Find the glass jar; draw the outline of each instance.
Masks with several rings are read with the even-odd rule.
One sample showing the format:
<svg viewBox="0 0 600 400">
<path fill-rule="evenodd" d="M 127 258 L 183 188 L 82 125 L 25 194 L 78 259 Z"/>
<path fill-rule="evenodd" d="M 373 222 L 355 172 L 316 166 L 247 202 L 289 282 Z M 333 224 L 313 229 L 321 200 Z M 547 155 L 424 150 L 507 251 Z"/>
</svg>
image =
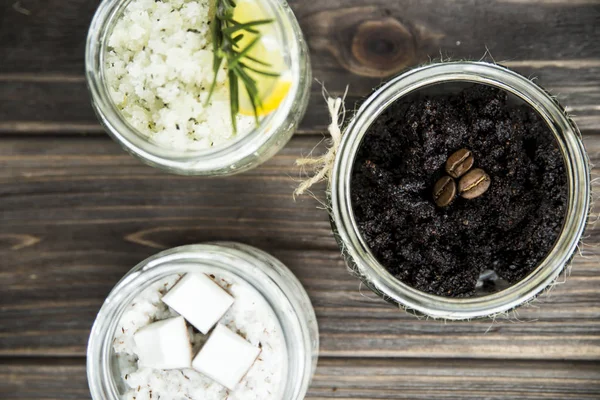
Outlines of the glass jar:
<svg viewBox="0 0 600 400">
<path fill-rule="evenodd" d="M 488 316 L 507 311 L 527 302 L 551 285 L 574 255 L 586 224 L 590 205 L 590 172 L 588 159 L 583 146 L 580 132 L 561 106 L 543 89 L 524 77 L 501 66 L 480 62 L 450 62 L 430 65 L 412 70 L 393 79 L 370 96 L 358 110 L 346 129 L 337 154 L 330 182 L 330 198 L 333 229 L 348 265 L 370 289 L 388 301 L 435 318 L 464 319 Z M 537 111 L 555 136 L 564 158 L 566 172 L 568 176 L 568 206 L 562 230 L 552 250 L 533 272 L 519 282 L 496 293 L 468 298 L 451 298 L 436 296 L 419 291 L 405 284 L 390 274 L 376 259 L 360 234 L 353 212 L 350 192 L 353 165 L 358 150 L 369 127 L 390 104 L 416 91 L 442 84 L 454 84 L 473 83 L 485 84 L 505 90 Z"/>
<path fill-rule="evenodd" d="M 286 145 L 305 113 L 308 103 L 312 78 L 308 49 L 297 20 L 289 6 L 285 0 L 256 0 L 269 16 L 273 18 L 275 30 L 282 48 L 285 52 L 284 58 L 291 75 L 292 85 L 285 99 L 275 111 L 264 117 L 252 131 L 229 143 L 206 150 L 183 151 L 170 149 L 156 145 L 130 125 L 123 117 L 111 99 L 105 79 L 105 56 L 108 40 L 116 23 L 123 13 L 131 0 L 106 0 L 100 3 L 90 27 L 86 47 L 86 76 L 93 107 L 103 127 L 123 148 L 149 165 L 174 173 L 186 175 L 229 175 L 242 172 L 257 166 L 273 156 Z"/>
<path fill-rule="evenodd" d="M 87 353 L 87 375 L 92 398 L 96 400 L 119 400 L 125 385 L 119 369 L 119 363 L 113 348 L 113 341 L 121 317 L 134 298 L 151 285 L 172 275 L 193 272 L 221 271 L 245 282 L 261 294 L 272 309 L 281 326 L 287 349 L 288 368 L 282 398 L 288 400 L 300 400 L 304 398 L 315 371 L 318 357 L 319 343 L 318 327 L 314 311 L 307 293 L 292 272 L 278 260 L 266 253 L 250 246 L 235 243 L 223 242 L 210 244 L 184 246 L 164 251 L 143 261 L 128 272 L 109 294 L 97 317 L 91 332 Z"/>
</svg>

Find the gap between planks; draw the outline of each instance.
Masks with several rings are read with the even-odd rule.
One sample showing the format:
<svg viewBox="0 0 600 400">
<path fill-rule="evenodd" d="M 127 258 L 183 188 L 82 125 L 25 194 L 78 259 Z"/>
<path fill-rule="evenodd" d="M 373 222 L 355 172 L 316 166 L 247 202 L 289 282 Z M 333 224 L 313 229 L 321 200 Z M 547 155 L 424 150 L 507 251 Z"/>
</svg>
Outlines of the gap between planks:
<svg viewBox="0 0 600 400">
<path fill-rule="evenodd" d="M 509 68 L 542 68 L 551 67 L 569 69 L 594 68 L 600 67 L 600 59 L 589 58 L 587 59 L 567 59 L 559 60 L 551 59 L 529 60 L 521 60 L 501 59 L 495 61 Z M 21 82 L 44 83 L 82 83 L 86 81 L 85 74 L 79 74 L 41 73 L 0 73 L 0 82 Z M 524 0 L 503 0 L 511 2 L 521 2 Z M 589 0 L 590 3 L 597 3 L 597 0 Z M 473 61 L 477 61 L 474 57 Z"/>
<path fill-rule="evenodd" d="M 107 135 L 103 127 L 98 123 L 65 123 L 49 121 L 34 122 L 26 121 L 8 121 L 4 122 L 0 121 L 0 141 L 2 138 L 21 137 L 36 137 L 34 136 L 46 137 L 54 135 L 58 137 L 81 136 L 98 136 Z M 314 135 L 322 135 L 326 132 L 326 127 L 314 129 L 297 129 L 294 135 L 303 135 L 307 136 Z"/>
<path fill-rule="evenodd" d="M 433 358 L 411 357 L 393 357 L 383 358 L 336 356 L 319 356 L 318 365 L 322 367 L 333 367 L 339 365 L 346 365 L 349 360 L 356 366 L 385 367 L 395 363 L 402 362 L 407 368 L 413 366 L 425 366 L 432 364 L 439 368 L 451 368 L 459 363 L 472 369 L 480 367 L 494 367 L 511 370 L 515 367 L 549 366 L 564 365 L 579 365 L 589 367 L 600 375 L 600 364 L 594 360 L 525 359 L 518 359 L 508 358 L 504 359 L 464 358 Z M 0 356 L 0 367 L 15 366 L 37 366 L 41 367 L 64 366 L 79 366 L 86 360 L 86 356 L 59 356 L 53 355 L 49 356 L 32 354 L 25 356 Z"/>
</svg>

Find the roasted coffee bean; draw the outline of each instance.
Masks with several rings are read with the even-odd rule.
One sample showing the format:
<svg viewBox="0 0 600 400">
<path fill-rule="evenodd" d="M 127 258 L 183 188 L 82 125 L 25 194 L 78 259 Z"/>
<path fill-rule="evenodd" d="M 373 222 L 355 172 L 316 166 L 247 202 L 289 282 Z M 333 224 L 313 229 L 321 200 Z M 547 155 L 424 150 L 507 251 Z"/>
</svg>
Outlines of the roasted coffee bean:
<svg viewBox="0 0 600 400">
<path fill-rule="evenodd" d="M 460 179 L 458 186 L 460 196 L 466 199 L 474 199 L 484 194 L 490 186 L 491 180 L 488 174 L 482 169 L 477 168 L 470 171 Z"/>
<path fill-rule="evenodd" d="M 466 149 L 460 149 L 451 155 L 448 159 L 446 163 L 446 170 L 449 175 L 454 178 L 459 178 L 471 169 L 474 163 L 474 158 L 470 150 Z"/>
<path fill-rule="evenodd" d="M 444 176 L 436 182 L 434 186 L 433 193 L 434 200 L 437 206 L 441 207 L 445 207 L 451 204 L 455 198 L 457 190 L 455 180 L 448 176 Z"/>
</svg>

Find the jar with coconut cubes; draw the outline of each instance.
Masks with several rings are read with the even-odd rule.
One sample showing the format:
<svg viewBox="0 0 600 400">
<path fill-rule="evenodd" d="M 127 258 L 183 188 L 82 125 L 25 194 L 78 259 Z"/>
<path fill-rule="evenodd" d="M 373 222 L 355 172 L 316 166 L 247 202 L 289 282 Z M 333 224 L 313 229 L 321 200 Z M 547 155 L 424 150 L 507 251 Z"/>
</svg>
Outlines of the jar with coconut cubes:
<svg viewBox="0 0 600 400">
<path fill-rule="evenodd" d="M 293 273 L 272 256 L 246 245 L 231 243 L 184 246 L 162 252 L 138 264 L 119 282 L 108 296 L 98 315 L 91 333 L 88 347 L 87 368 L 90 391 L 94 400 L 149 399 L 176 400 L 182 399 L 215 400 L 299 400 L 304 398 L 315 370 L 319 345 L 318 328 L 313 308 L 307 294 Z M 239 368 L 239 356 L 231 352 L 228 345 L 252 353 L 243 370 Z M 219 298 L 230 298 L 221 309 Z M 194 281 L 198 282 L 202 294 L 194 290 Z M 182 357 L 187 357 L 183 365 L 178 365 Z M 208 316 L 211 324 L 202 325 Z"/>
</svg>

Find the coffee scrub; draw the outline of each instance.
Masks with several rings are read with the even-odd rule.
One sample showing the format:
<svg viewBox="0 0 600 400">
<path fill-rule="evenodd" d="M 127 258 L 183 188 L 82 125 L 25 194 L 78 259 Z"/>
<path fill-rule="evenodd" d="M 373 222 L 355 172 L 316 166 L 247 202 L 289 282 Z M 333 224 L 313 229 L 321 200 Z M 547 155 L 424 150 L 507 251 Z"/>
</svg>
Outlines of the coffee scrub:
<svg viewBox="0 0 600 400">
<path fill-rule="evenodd" d="M 462 297 L 474 295 L 480 275 L 489 269 L 508 284 L 515 283 L 530 273 L 551 250 L 561 229 L 567 205 L 567 182 L 562 155 L 554 138 L 542 119 L 527 105 L 510 105 L 507 92 L 489 86 L 474 84 L 457 93 L 433 95 L 423 94 L 393 104 L 373 123 L 365 137 L 355 162 L 352 184 L 352 197 L 355 216 L 362 235 L 377 258 L 389 272 L 402 281 L 419 290 L 441 296 Z"/>
<path fill-rule="evenodd" d="M 544 90 L 523 76 L 497 65 L 480 62 L 453 62 L 428 65 L 412 70 L 391 80 L 370 96 L 354 114 L 337 149 L 330 180 L 332 225 L 349 268 L 372 290 L 386 300 L 433 317 L 463 319 L 492 315 L 509 310 L 527 302 L 552 284 L 572 258 L 586 225 L 590 194 L 589 165 L 579 132 L 562 107 Z"/>
</svg>

